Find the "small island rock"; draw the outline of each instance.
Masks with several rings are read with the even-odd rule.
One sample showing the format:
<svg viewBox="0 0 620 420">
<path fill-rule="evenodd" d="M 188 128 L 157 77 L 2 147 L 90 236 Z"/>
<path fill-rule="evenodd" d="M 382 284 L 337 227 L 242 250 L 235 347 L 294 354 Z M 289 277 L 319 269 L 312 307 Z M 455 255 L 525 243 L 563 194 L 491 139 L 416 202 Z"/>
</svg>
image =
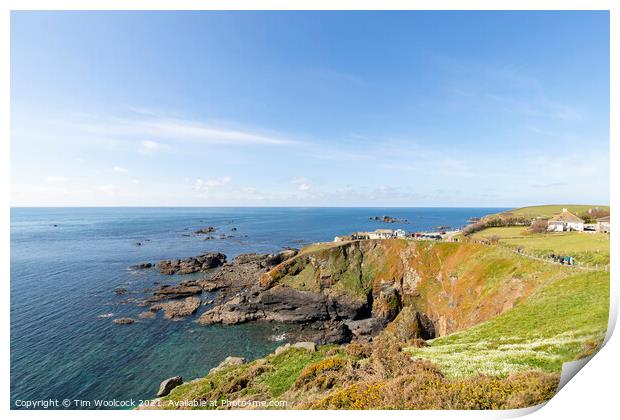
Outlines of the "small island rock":
<svg viewBox="0 0 620 420">
<path fill-rule="evenodd" d="M 136 321 L 134 319 L 130 318 L 116 318 L 118 319 L 114 319 L 113 321 L 115 324 L 124 325 L 132 324 Z"/>
</svg>

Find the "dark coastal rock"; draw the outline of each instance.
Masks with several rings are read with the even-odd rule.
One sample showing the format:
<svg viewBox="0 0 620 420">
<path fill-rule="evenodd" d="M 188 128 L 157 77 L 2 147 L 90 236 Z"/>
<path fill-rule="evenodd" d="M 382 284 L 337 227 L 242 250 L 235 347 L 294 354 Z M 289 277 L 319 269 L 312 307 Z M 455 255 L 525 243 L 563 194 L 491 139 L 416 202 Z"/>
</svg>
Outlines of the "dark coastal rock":
<svg viewBox="0 0 620 420">
<path fill-rule="evenodd" d="M 353 338 L 353 334 L 347 325 L 343 322 L 331 320 L 330 321 L 324 322 L 315 327 L 316 331 L 314 334 L 310 334 L 306 336 L 309 339 L 319 345 L 330 344 L 342 344 L 350 342 Z"/>
<path fill-rule="evenodd" d="M 225 303 L 217 306 L 202 314 L 198 319 L 198 323 L 203 325 L 218 324 L 233 325 L 264 318 L 264 313 L 261 312 L 258 305 L 247 302 L 242 296 L 237 296 Z"/>
<path fill-rule="evenodd" d="M 189 297 L 183 300 L 159 303 L 151 306 L 150 311 L 155 312 L 163 310 L 165 318 L 169 319 L 182 318 L 192 315 L 201 305 L 201 300 L 196 297 Z"/>
<path fill-rule="evenodd" d="M 287 322 L 307 322 L 319 320 L 325 320 L 330 318 L 327 304 L 328 300 L 326 296 L 322 294 L 306 291 L 302 291 L 284 286 L 277 286 L 260 293 L 257 300 L 260 306 L 261 311 L 265 314 L 265 319 L 272 321 Z"/>
<path fill-rule="evenodd" d="M 267 255 L 268 254 L 266 254 L 247 253 L 249 254 L 241 254 L 237 256 L 233 259 L 233 264 L 241 264 L 256 263 L 260 263 L 266 259 Z"/>
<path fill-rule="evenodd" d="M 188 282 L 184 284 L 183 282 L 176 286 L 172 286 L 164 285 L 155 290 L 151 299 L 155 300 L 172 299 L 178 299 L 187 297 L 195 295 L 202 293 L 202 288 L 194 282 Z"/>
<path fill-rule="evenodd" d="M 126 288 L 118 287 L 120 288 L 116 288 L 114 291 L 115 294 L 121 296 L 119 295 L 124 295 L 127 291 L 127 289 Z"/>
<path fill-rule="evenodd" d="M 153 267 L 153 265 L 154 264 L 146 262 L 148 263 L 143 263 L 131 265 L 130 264 L 129 269 L 133 270 L 146 269 Z"/>
<path fill-rule="evenodd" d="M 183 380 L 181 376 L 176 376 L 167 379 L 161 382 L 157 395 L 158 398 L 163 397 L 169 394 L 173 389 L 182 384 L 183 384 Z"/>
<path fill-rule="evenodd" d="M 339 300 L 321 293 L 300 290 L 280 285 L 263 291 L 252 289 L 245 294 L 239 293 L 229 300 L 205 312 L 197 321 L 201 324 L 238 324 L 261 319 L 269 321 L 288 323 L 306 323 L 310 322 L 357 318 L 365 308 L 365 302 L 342 294 Z M 333 324 L 334 335 L 339 337 L 334 341 L 340 341 L 341 337 L 350 336 L 350 331 L 345 331 L 346 327 L 339 324 Z M 324 341 L 323 338 L 317 338 L 318 341 Z"/>
<path fill-rule="evenodd" d="M 400 219 L 395 217 L 389 216 L 373 216 L 369 217 L 369 220 L 378 221 L 386 223 L 408 223 L 408 219 Z"/>
<path fill-rule="evenodd" d="M 393 282 L 382 285 L 380 289 L 368 295 L 349 293 L 342 289 L 334 287 L 333 279 L 327 276 L 317 278 L 317 284 L 310 289 L 306 290 L 279 283 L 278 278 L 297 276 L 310 263 L 318 273 L 332 269 L 327 261 L 315 260 L 305 255 L 299 257 L 296 249 L 287 249 L 271 254 L 240 254 L 230 262 L 226 262 L 226 256 L 220 253 L 210 253 L 194 257 L 161 261 L 158 266 L 161 272 L 167 274 L 178 274 L 205 271 L 214 267 L 221 268 L 209 272 L 203 279 L 183 281 L 175 285 L 163 285 L 154 290 L 153 295 L 142 302 L 139 306 L 150 305 L 150 312 L 163 311 L 165 319 L 180 319 L 194 314 L 203 303 L 198 296 L 204 292 L 218 292 L 204 302 L 208 309 L 198 317 L 197 322 L 202 325 L 215 324 L 229 325 L 255 321 L 268 321 L 299 324 L 303 327 L 296 333 L 296 340 L 320 344 L 349 342 L 353 340 L 369 340 L 385 327 L 386 323 L 395 317 L 401 307 L 399 291 Z M 145 312 L 138 317 L 150 317 Z M 262 282 L 266 275 L 271 281 Z M 273 270 L 277 270 L 277 276 L 272 276 Z"/>
<path fill-rule="evenodd" d="M 118 318 L 113 320 L 113 321 L 115 324 L 124 325 L 132 324 L 136 321 L 134 319 L 126 317 L 127 318 Z"/>
<path fill-rule="evenodd" d="M 295 256 L 299 251 L 295 249 L 287 249 L 274 254 L 269 254 L 265 261 L 266 266 L 274 266 Z"/>
<path fill-rule="evenodd" d="M 323 292 L 327 297 L 327 306 L 330 319 L 351 319 L 349 320 L 364 318 L 370 315 L 370 310 L 368 300 L 360 297 L 356 297 L 346 293 L 334 291 L 327 289 Z"/>
<path fill-rule="evenodd" d="M 424 340 L 428 340 L 432 339 L 436 337 L 436 332 L 434 324 L 431 318 L 425 314 L 421 312 L 416 312 L 416 317 L 420 327 L 420 337 Z"/>
<path fill-rule="evenodd" d="M 208 227 L 202 228 L 194 232 L 196 234 L 207 234 L 212 233 L 216 231 L 216 228 L 212 226 L 210 226 Z"/>
<path fill-rule="evenodd" d="M 287 249 L 277 253 L 269 254 L 255 254 L 257 253 L 242 254 L 238 255 L 233 261 L 234 264 L 242 264 L 255 263 L 259 264 L 262 268 L 272 267 L 286 260 L 295 256 L 299 251 L 295 249 Z"/>
<path fill-rule="evenodd" d="M 289 287 L 279 286 L 250 297 L 239 294 L 226 302 L 211 309 L 203 314 L 197 321 L 201 324 L 237 324 L 260 319 L 281 322 L 309 322 L 319 320 L 325 320 L 329 318 L 329 314 L 327 310 L 327 298 L 321 294 L 297 290 Z"/>
<path fill-rule="evenodd" d="M 167 260 L 163 260 L 158 263 L 158 267 L 161 273 L 169 275 L 176 274 L 189 274 L 214 268 L 222 265 L 226 260 L 226 256 L 221 253 L 207 253 L 199 256 L 186 258 L 181 260 L 177 259 Z"/>
<path fill-rule="evenodd" d="M 385 319 L 381 318 L 366 318 L 368 319 L 345 321 L 345 325 L 349 328 L 354 338 L 359 341 L 369 341 L 373 337 L 380 333 L 384 329 L 386 325 Z"/>
</svg>

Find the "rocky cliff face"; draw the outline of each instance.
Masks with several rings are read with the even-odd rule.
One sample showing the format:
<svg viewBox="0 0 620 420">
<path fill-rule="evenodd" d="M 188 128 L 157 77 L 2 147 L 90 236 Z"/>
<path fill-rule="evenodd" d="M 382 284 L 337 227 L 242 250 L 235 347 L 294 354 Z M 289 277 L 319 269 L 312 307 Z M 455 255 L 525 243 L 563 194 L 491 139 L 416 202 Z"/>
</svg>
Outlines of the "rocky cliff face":
<svg viewBox="0 0 620 420">
<path fill-rule="evenodd" d="M 304 250 L 295 257 L 283 262 L 261 276 L 256 292 L 257 311 L 263 311 L 266 319 L 289 320 L 298 319 L 343 320 L 352 333 L 368 334 L 395 319 L 404 307 L 408 307 L 414 316 L 407 316 L 413 336 L 426 339 L 460 330 L 487 320 L 511 308 L 520 300 L 528 296 L 546 279 L 559 274 L 557 270 L 521 257 L 501 248 L 465 243 L 442 243 L 399 240 L 369 240 L 343 243 L 314 245 Z"/>
</svg>

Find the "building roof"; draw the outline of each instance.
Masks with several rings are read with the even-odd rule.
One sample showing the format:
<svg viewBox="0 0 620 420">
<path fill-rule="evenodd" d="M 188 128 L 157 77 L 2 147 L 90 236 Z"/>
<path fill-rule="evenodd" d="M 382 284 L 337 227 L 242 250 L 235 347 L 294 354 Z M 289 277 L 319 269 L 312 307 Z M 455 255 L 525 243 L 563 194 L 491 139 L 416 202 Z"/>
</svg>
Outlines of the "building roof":
<svg viewBox="0 0 620 420">
<path fill-rule="evenodd" d="M 598 223 L 599 222 L 610 222 L 610 217 L 609 215 L 607 216 L 596 219 Z"/>
<path fill-rule="evenodd" d="M 394 233 L 393 230 L 389 229 L 377 229 L 376 228 L 375 233 L 380 234 L 392 234 Z"/>
<path fill-rule="evenodd" d="M 553 222 L 557 222 L 562 221 L 560 222 L 577 223 L 584 223 L 583 219 L 582 219 L 565 209 L 560 213 L 555 215 L 548 221 Z"/>
</svg>

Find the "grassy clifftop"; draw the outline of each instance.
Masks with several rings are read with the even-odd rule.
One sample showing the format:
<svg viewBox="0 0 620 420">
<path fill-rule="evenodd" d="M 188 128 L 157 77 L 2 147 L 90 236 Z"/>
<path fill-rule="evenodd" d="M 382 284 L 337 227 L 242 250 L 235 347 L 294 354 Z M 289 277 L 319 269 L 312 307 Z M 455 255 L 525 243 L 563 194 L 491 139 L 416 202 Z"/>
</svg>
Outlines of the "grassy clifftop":
<svg viewBox="0 0 620 420">
<path fill-rule="evenodd" d="M 488 217 L 510 215 L 516 217 L 525 217 L 531 219 L 539 217 L 546 218 L 552 217 L 554 215 L 562 212 L 562 209 L 566 209 L 574 214 L 579 214 L 587 212 L 588 210 L 596 208 L 602 210 L 609 211 L 609 206 L 605 205 L 589 204 L 548 204 L 541 206 L 533 206 L 521 207 L 496 214 L 485 216 Z"/>
<path fill-rule="evenodd" d="M 555 205 L 549 205 L 531 206 L 518 208 L 504 212 L 505 213 L 509 213 L 515 216 L 521 216 L 531 218 L 541 217 L 546 218 L 551 217 L 556 214 L 561 212 L 565 208 L 574 214 L 578 214 L 586 212 L 590 209 L 595 208 L 600 208 L 598 209 L 609 211 L 610 207 L 607 205 L 586 205 L 564 204 L 559 204 Z"/>
<path fill-rule="evenodd" d="M 569 232 L 535 233 L 523 226 L 512 226 L 510 227 L 494 227 L 485 229 L 470 235 L 474 240 L 483 239 L 490 241 L 495 240 L 500 244 L 515 248 L 519 247 L 525 252 L 541 257 L 546 257 L 551 253 L 570 255 L 580 264 L 587 265 L 592 267 L 605 266 L 610 263 L 610 238 L 608 234 L 593 232 L 586 233 L 580 232 Z"/>
</svg>

